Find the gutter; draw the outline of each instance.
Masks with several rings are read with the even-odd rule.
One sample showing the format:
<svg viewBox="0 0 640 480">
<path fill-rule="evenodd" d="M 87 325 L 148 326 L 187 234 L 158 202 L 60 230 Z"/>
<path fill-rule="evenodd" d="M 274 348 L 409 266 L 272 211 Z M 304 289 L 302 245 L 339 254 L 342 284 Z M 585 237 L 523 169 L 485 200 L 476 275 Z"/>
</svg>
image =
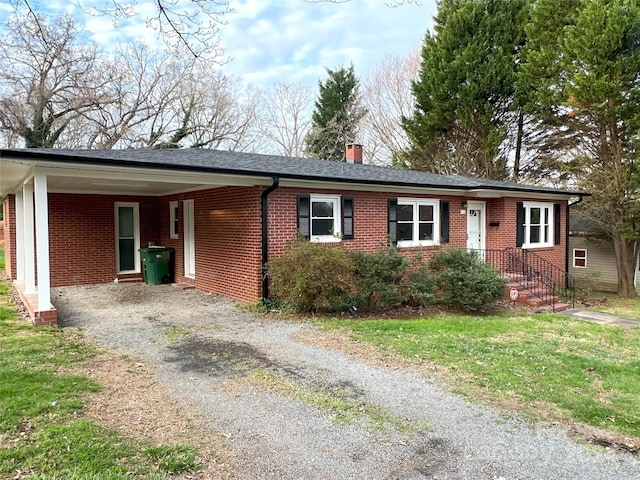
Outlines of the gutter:
<svg viewBox="0 0 640 480">
<path fill-rule="evenodd" d="M 261 249 L 262 253 L 261 261 L 262 267 L 262 299 L 265 304 L 269 304 L 269 283 L 267 267 L 268 257 L 268 195 L 278 188 L 280 180 L 278 176 L 272 176 L 272 185 L 271 185 L 261 193 L 261 213 L 262 245 Z"/>
</svg>

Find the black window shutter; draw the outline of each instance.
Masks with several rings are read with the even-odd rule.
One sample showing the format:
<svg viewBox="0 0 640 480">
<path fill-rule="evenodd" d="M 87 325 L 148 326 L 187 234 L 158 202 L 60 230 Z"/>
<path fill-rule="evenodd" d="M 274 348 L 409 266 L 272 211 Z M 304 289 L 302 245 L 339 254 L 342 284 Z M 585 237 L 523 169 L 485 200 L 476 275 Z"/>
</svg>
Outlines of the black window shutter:
<svg viewBox="0 0 640 480">
<path fill-rule="evenodd" d="M 525 211 L 524 206 L 522 202 L 516 202 L 516 222 L 517 226 L 516 239 L 516 247 L 522 247 L 524 242 L 525 232 Z"/>
<path fill-rule="evenodd" d="M 389 240 L 393 245 L 397 245 L 397 206 L 398 204 L 397 199 L 388 199 L 388 236 Z"/>
<path fill-rule="evenodd" d="M 554 209 L 553 213 L 554 217 L 554 244 L 558 246 L 561 242 L 561 204 L 554 204 Z"/>
<path fill-rule="evenodd" d="M 440 201 L 440 217 L 441 243 L 445 244 L 449 243 L 449 201 Z"/>
<path fill-rule="evenodd" d="M 347 240 L 354 239 L 354 202 L 353 198 L 347 197 L 342 199 L 342 238 Z"/>
<path fill-rule="evenodd" d="M 305 239 L 310 239 L 310 197 L 306 195 L 299 195 L 297 198 L 297 227 L 299 231 Z"/>
</svg>

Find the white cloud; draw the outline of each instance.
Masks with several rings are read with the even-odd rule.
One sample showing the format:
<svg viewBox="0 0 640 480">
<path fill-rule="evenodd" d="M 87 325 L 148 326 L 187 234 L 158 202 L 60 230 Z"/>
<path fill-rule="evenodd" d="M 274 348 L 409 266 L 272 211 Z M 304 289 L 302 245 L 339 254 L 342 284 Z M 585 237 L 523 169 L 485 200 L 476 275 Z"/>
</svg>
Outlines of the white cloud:
<svg viewBox="0 0 640 480">
<path fill-rule="evenodd" d="M 235 11 L 221 31 L 222 40 L 234 62 L 224 67 L 226 72 L 264 86 L 279 81 L 297 81 L 315 85 L 325 74 L 325 68 L 335 68 L 341 65 L 346 66 L 353 62 L 357 72 L 362 77 L 387 54 L 403 55 L 422 42 L 425 32 L 432 24 L 432 17 L 436 12 L 435 0 L 425 1 L 422 6 L 408 5 L 390 9 L 380 0 L 354 0 L 344 3 L 309 3 L 302 0 L 239 0 L 231 3 Z"/>
<path fill-rule="evenodd" d="M 341 65 L 346 66 L 353 62 L 358 76 L 363 77 L 386 55 L 404 55 L 421 42 L 436 10 L 435 0 L 423 0 L 422 5 L 406 5 L 391 9 L 381 0 L 353 0 L 343 3 L 322 2 L 316 3 L 303 0 L 229 0 L 232 9 L 220 31 L 222 43 L 232 61 L 223 67 L 224 72 L 265 88 L 278 81 L 294 81 L 315 86 L 326 75 L 325 68 L 335 68 Z M 43 13 L 55 14 L 65 12 L 73 13 L 85 22 L 88 37 L 101 47 L 109 49 L 130 38 L 142 39 L 145 43 L 163 48 L 157 32 L 145 24 L 147 18 L 157 13 L 155 2 L 151 0 L 139 0 L 134 4 L 139 16 L 115 21 L 109 17 L 84 15 L 75 2 L 52 0 L 43 4 Z M 83 7 L 104 7 L 106 0 L 82 0 Z M 8 14 L 0 0 L 0 19 Z"/>
</svg>

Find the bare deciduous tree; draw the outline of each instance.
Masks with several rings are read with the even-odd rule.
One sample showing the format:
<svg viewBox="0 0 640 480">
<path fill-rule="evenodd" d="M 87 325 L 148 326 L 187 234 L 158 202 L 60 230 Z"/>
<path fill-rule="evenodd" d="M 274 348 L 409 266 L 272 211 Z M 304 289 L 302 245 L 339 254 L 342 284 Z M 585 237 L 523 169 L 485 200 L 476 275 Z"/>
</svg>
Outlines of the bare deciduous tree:
<svg viewBox="0 0 640 480">
<path fill-rule="evenodd" d="M 105 66 L 111 73 L 113 80 L 110 84 L 108 91 L 111 101 L 85 119 L 94 125 L 87 129 L 90 133 L 86 141 L 86 147 L 106 149 L 117 147 L 129 147 L 139 140 L 141 133 L 155 132 L 148 138 L 164 136 L 175 123 L 175 111 L 171 111 L 183 94 L 183 78 L 190 76 L 195 64 L 194 59 L 188 56 L 183 60 L 157 50 L 153 50 L 142 44 L 129 44 L 118 49 L 115 55 Z"/>
<path fill-rule="evenodd" d="M 404 57 L 396 56 L 387 56 L 378 65 L 369 77 L 363 82 L 363 103 L 368 112 L 362 121 L 360 138 L 365 147 L 364 154 L 366 163 L 382 165 L 389 165 L 393 160 L 398 152 L 402 151 L 409 146 L 407 135 L 401 125 L 401 118 L 411 115 L 414 103 L 414 98 L 411 92 L 411 82 L 417 78 L 420 66 L 420 53 L 418 47 Z"/>
<path fill-rule="evenodd" d="M 274 84 L 273 88 L 265 93 L 264 100 L 260 113 L 259 132 L 273 144 L 274 153 L 292 157 L 304 155 L 305 139 L 311 125 L 311 111 L 315 97 L 314 92 L 306 85 L 280 82 Z"/>
<path fill-rule="evenodd" d="M 104 101 L 105 86 L 111 79 L 99 67 L 96 49 L 90 45 L 80 45 L 78 39 L 79 32 L 71 16 L 61 16 L 49 21 L 41 17 L 34 23 L 30 17 L 13 17 L 6 22 L 4 35 L 0 39 L 0 126 L 11 138 L 20 137 L 25 147 L 55 147 L 61 135 L 74 120 L 94 109 Z"/>
<path fill-rule="evenodd" d="M 121 21 L 135 17 L 143 17 L 147 25 L 152 28 L 171 50 L 186 48 L 195 58 L 204 58 L 224 63 L 225 51 L 220 41 L 219 30 L 230 10 L 228 2 L 223 0 L 156 0 L 150 4 L 133 0 L 110 0 L 98 6 L 86 0 L 75 0 L 75 4 L 88 15 L 111 18 L 116 26 Z M 38 5 L 32 0 L 8 0 L 15 6 L 17 13 L 31 15 L 37 25 L 40 18 L 34 5 Z"/>
</svg>

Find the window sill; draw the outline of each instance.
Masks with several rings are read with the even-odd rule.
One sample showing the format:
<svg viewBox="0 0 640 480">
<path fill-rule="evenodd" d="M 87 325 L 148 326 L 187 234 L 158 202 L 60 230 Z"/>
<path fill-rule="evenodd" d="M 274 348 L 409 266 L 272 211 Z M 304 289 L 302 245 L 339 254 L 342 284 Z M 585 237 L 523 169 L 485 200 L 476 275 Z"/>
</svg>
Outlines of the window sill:
<svg viewBox="0 0 640 480">
<path fill-rule="evenodd" d="M 404 248 L 427 247 L 436 247 L 439 245 L 438 244 L 432 241 L 412 242 L 414 241 L 398 241 L 396 246 L 399 248 Z"/>
<path fill-rule="evenodd" d="M 538 250 L 545 249 L 551 249 L 555 247 L 557 245 L 549 244 L 523 244 L 521 248 L 524 249 Z"/>
<path fill-rule="evenodd" d="M 311 237 L 310 240 L 313 243 L 337 243 L 342 241 L 343 240 L 339 237 L 333 236 L 320 236 L 316 237 Z"/>
</svg>

